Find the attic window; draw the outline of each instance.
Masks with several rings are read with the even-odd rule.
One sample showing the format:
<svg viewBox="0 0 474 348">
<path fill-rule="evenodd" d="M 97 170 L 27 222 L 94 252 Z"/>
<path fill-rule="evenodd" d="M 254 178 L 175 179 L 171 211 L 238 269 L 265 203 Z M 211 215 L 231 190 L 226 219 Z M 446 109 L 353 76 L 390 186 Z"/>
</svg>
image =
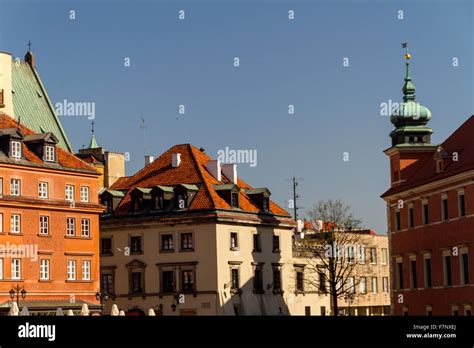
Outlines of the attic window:
<svg viewBox="0 0 474 348">
<path fill-rule="evenodd" d="M 237 208 L 239 207 L 239 193 L 237 192 L 232 192 L 231 195 L 231 206 Z"/>
<path fill-rule="evenodd" d="M 436 163 L 436 167 L 437 173 L 439 173 L 443 171 L 444 170 L 443 165 L 443 161 L 441 160 L 437 160 Z"/>
<path fill-rule="evenodd" d="M 54 162 L 55 160 L 55 147 L 50 145 L 46 145 L 44 149 L 44 160 L 48 162 Z"/>
<path fill-rule="evenodd" d="M 15 159 L 20 159 L 22 154 L 21 151 L 21 142 L 17 141 L 11 141 L 11 157 Z"/>
<path fill-rule="evenodd" d="M 269 209 L 270 203 L 269 197 L 263 197 L 262 204 L 263 211 L 267 212 L 271 209 Z"/>
</svg>

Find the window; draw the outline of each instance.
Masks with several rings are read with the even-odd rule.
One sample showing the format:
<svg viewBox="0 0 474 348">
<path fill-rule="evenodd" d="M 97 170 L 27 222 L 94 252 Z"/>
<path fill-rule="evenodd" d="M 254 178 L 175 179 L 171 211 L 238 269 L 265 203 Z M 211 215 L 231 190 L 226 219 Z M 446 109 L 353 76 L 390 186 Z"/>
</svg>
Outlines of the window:
<svg viewBox="0 0 474 348">
<path fill-rule="evenodd" d="M 355 278 L 353 277 L 349 277 L 348 280 L 347 289 L 349 294 L 354 294 L 355 292 Z"/>
<path fill-rule="evenodd" d="M 89 187 L 85 186 L 81 186 L 80 191 L 80 198 L 81 202 L 89 202 Z"/>
<path fill-rule="evenodd" d="M 186 292 L 193 291 L 194 291 L 195 278 L 194 271 L 192 270 L 184 270 L 180 273 L 182 273 L 182 278 L 181 276 L 182 282 L 182 291 Z"/>
<path fill-rule="evenodd" d="M 301 292 L 304 291 L 304 275 L 303 271 L 297 271 L 296 274 L 296 290 Z"/>
<path fill-rule="evenodd" d="M 46 259 L 42 259 L 40 262 L 40 280 L 49 280 L 50 276 L 50 260 Z"/>
<path fill-rule="evenodd" d="M 444 285 L 447 286 L 451 286 L 452 284 L 452 275 L 451 260 L 451 256 L 449 255 L 444 255 L 443 259 L 444 277 Z"/>
<path fill-rule="evenodd" d="M 67 263 L 67 280 L 76 280 L 76 261 L 74 260 L 68 260 Z"/>
<path fill-rule="evenodd" d="M 422 206 L 422 212 L 423 224 L 429 224 L 429 210 L 428 203 L 423 203 Z"/>
<path fill-rule="evenodd" d="M 274 267 L 273 270 L 273 290 L 274 292 L 278 292 L 282 290 L 281 277 L 281 269 L 278 267 Z"/>
<path fill-rule="evenodd" d="M 355 257 L 355 247 L 353 246 L 348 246 L 347 252 L 348 254 L 348 260 L 350 264 L 354 263 Z"/>
<path fill-rule="evenodd" d="M 11 279 L 17 280 L 21 279 L 21 259 L 15 258 L 11 260 Z"/>
<path fill-rule="evenodd" d="M 366 289 L 366 277 L 361 277 L 359 281 L 359 291 L 361 294 L 365 294 L 367 290 Z"/>
<path fill-rule="evenodd" d="M 426 308 L 426 315 L 428 316 L 432 316 L 432 307 L 431 305 L 427 305 Z"/>
<path fill-rule="evenodd" d="M 427 288 L 431 288 L 432 286 L 432 272 L 431 257 L 429 256 L 425 256 L 424 263 L 425 281 L 425 287 Z"/>
<path fill-rule="evenodd" d="M 161 236 L 161 250 L 164 251 L 174 251 L 173 236 L 172 234 L 164 234 L 162 235 Z"/>
<path fill-rule="evenodd" d="M 365 248 L 364 246 L 360 246 L 359 251 L 359 261 L 361 264 L 365 264 L 366 260 Z"/>
<path fill-rule="evenodd" d="M 409 228 L 414 228 L 414 211 L 413 207 L 410 207 L 408 210 L 408 220 Z"/>
<path fill-rule="evenodd" d="M 144 292 L 143 273 L 144 272 L 132 272 L 131 275 L 131 292 L 132 294 L 136 294 L 143 293 Z"/>
<path fill-rule="evenodd" d="M 309 306 L 305 306 L 305 316 L 311 316 L 311 307 Z"/>
<path fill-rule="evenodd" d="M 256 266 L 254 270 L 253 288 L 254 292 L 263 292 L 263 286 L 262 267 L 260 266 Z"/>
<path fill-rule="evenodd" d="M 50 234 L 49 233 L 49 217 L 47 216 L 40 216 L 39 220 L 40 226 L 39 230 L 39 234 L 44 235 Z"/>
<path fill-rule="evenodd" d="M 10 232 L 13 233 L 20 233 L 21 225 L 21 216 L 18 214 L 11 214 L 11 219 Z"/>
<path fill-rule="evenodd" d="M 239 207 L 239 193 L 237 192 L 232 192 L 231 195 L 231 206 L 237 208 Z"/>
<path fill-rule="evenodd" d="M 326 308 L 325 306 L 321 306 L 320 309 L 320 315 L 322 316 L 326 316 Z"/>
<path fill-rule="evenodd" d="M 108 237 L 109 238 L 101 238 L 101 254 L 104 255 L 111 255 L 113 254 L 112 249 L 112 238 Z"/>
<path fill-rule="evenodd" d="M 398 232 L 401 228 L 401 218 L 400 213 L 398 210 L 396 213 L 396 229 Z"/>
<path fill-rule="evenodd" d="M 85 261 L 82 261 L 82 280 L 91 280 L 91 261 L 87 260 L 83 260 Z"/>
<path fill-rule="evenodd" d="M 253 251 L 256 252 L 260 252 L 261 250 L 260 236 L 257 232 L 256 234 L 253 234 Z"/>
<path fill-rule="evenodd" d="M 381 263 L 382 265 L 386 265 L 387 264 L 387 260 L 388 254 L 387 248 L 382 248 L 381 250 L 382 254 L 382 258 Z"/>
<path fill-rule="evenodd" d="M 382 277 L 382 290 L 384 293 L 388 293 L 389 292 L 388 285 L 388 277 Z"/>
<path fill-rule="evenodd" d="M 174 277 L 174 271 L 170 270 L 165 270 L 167 271 L 162 271 L 162 284 L 161 291 L 165 293 L 170 293 L 175 292 Z"/>
<path fill-rule="evenodd" d="M 40 198 L 48 198 L 48 183 L 46 182 L 39 182 L 38 187 L 38 193 Z"/>
<path fill-rule="evenodd" d="M 11 179 L 10 184 L 10 194 L 13 196 L 20 196 L 21 192 L 21 186 L 20 179 Z"/>
<path fill-rule="evenodd" d="M 417 275 L 416 264 L 416 260 L 412 259 L 411 261 L 410 259 L 410 285 L 413 289 L 417 288 Z"/>
<path fill-rule="evenodd" d="M 231 289 L 233 289 L 235 290 L 239 288 L 239 269 L 237 268 L 232 268 L 231 271 Z"/>
<path fill-rule="evenodd" d="M 130 240 L 131 253 L 142 253 L 142 237 L 140 236 L 132 236 L 131 235 Z"/>
<path fill-rule="evenodd" d="M 230 235 L 230 249 L 233 250 L 238 250 L 238 233 L 236 232 L 231 232 Z"/>
<path fill-rule="evenodd" d="M 0 258 L 0 280 L 4 278 L 4 274 L 3 276 L 4 272 L 3 273 L 4 266 L 4 259 L 2 258 Z"/>
<path fill-rule="evenodd" d="M 105 273 L 101 274 L 101 292 L 103 293 L 110 294 L 114 294 L 114 277 L 112 273 Z"/>
<path fill-rule="evenodd" d="M 66 185 L 65 190 L 65 196 L 67 201 L 74 201 L 74 186 L 72 185 Z"/>
<path fill-rule="evenodd" d="M 326 291 L 326 276 L 324 272 L 320 272 L 318 273 L 319 277 L 319 291 L 323 293 L 327 292 Z"/>
<path fill-rule="evenodd" d="M 372 277 L 371 284 L 372 282 L 372 293 L 377 293 L 378 288 L 377 279 L 376 277 Z"/>
<path fill-rule="evenodd" d="M 21 142 L 17 141 L 11 141 L 11 157 L 15 159 L 20 159 L 22 155 L 21 148 Z"/>
<path fill-rule="evenodd" d="M 445 221 L 449 219 L 448 202 L 448 201 L 447 197 L 446 197 L 442 199 L 442 220 Z"/>
<path fill-rule="evenodd" d="M 66 219 L 66 235 L 69 236 L 75 236 L 75 218 L 70 218 L 70 217 Z"/>
<path fill-rule="evenodd" d="M 273 241 L 272 239 L 273 247 L 273 252 L 276 253 L 280 252 L 280 237 L 277 235 L 273 235 Z"/>
<path fill-rule="evenodd" d="M 3 178 L 0 178 L 0 195 L 3 195 Z"/>
<path fill-rule="evenodd" d="M 453 305 L 455 306 L 452 306 L 452 315 L 455 316 L 459 316 L 459 307 L 457 305 Z"/>
<path fill-rule="evenodd" d="M 376 264 L 377 262 L 377 257 L 376 248 L 370 248 L 370 263 L 372 264 Z"/>
<path fill-rule="evenodd" d="M 90 220 L 88 219 L 81 219 L 81 235 L 84 237 L 90 237 Z"/>
<path fill-rule="evenodd" d="M 460 193 L 458 197 L 459 203 L 459 216 L 462 217 L 466 216 L 465 201 L 465 197 L 464 193 Z"/>
<path fill-rule="evenodd" d="M 460 260 L 461 266 L 461 284 L 466 285 L 464 284 L 469 284 L 469 259 L 468 254 L 466 249 L 465 251 L 461 252 L 461 256 Z"/>
<path fill-rule="evenodd" d="M 181 250 L 193 250 L 193 234 L 191 233 L 182 233 L 181 236 Z"/>
<path fill-rule="evenodd" d="M 263 197 L 262 203 L 263 211 L 268 212 L 270 209 L 270 202 L 269 197 Z"/>
<path fill-rule="evenodd" d="M 44 155 L 44 160 L 48 162 L 54 162 L 55 160 L 55 150 L 54 146 L 50 146 L 48 145 L 44 147 L 45 152 Z"/>
<path fill-rule="evenodd" d="M 402 289 L 404 288 L 403 279 L 403 264 L 401 260 L 397 262 L 397 280 L 398 284 L 397 285 L 398 289 Z"/>
</svg>

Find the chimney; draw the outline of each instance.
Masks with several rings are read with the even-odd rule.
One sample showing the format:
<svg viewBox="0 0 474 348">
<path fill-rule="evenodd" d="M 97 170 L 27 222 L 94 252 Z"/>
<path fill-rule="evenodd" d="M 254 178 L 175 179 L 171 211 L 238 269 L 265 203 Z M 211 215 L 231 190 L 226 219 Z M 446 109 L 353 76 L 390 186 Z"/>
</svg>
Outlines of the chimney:
<svg viewBox="0 0 474 348">
<path fill-rule="evenodd" d="M 172 167 L 179 167 L 181 160 L 181 154 L 179 153 L 173 153 L 172 156 Z"/>
<path fill-rule="evenodd" d="M 209 160 L 206 164 L 206 166 L 209 171 L 214 177 L 218 181 L 220 182 L 222 178 L 221 177 L 221 162 L 218 160 Z"/>
<path fill-rule="evenodd" d="M 154 160 L 154 156 L 146 155 L 145 158 L 145 166 L 151 164 Z"/>
<path fill-rule="evenodd" d="M 237 173 L 237 164 L 233 163 L 229 163 L 231 164 L 223 164 L 222 167 L 222 172 L 232 183 L 237 185 L 238 180 Z"/>
</svg>

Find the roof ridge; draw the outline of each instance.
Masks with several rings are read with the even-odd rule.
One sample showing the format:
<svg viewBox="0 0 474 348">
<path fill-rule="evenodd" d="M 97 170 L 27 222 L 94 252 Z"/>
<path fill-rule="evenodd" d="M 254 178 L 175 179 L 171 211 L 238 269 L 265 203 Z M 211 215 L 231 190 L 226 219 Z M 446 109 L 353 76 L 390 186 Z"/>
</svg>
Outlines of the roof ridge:
<svg viewBox="0 0 474 348">
<path fill-rule="evenodd" d="M 200 150 L 196 148 L 191 144 L 183 144 L 186 146 L 190 149 L 192 159 L 199 174 L 205 187 L 206 187 L 206 194 L 210 199 L 215 209 L 217 206 L 216 202 L 210 192 L 211 188 L 209 184 L 205 178 L 199 163 L 198 162 L 195 155 L 194 150 L 199 151 L 201 151 Z M 210 156 L 205 155 L 208 157 Z"/>
</svg>

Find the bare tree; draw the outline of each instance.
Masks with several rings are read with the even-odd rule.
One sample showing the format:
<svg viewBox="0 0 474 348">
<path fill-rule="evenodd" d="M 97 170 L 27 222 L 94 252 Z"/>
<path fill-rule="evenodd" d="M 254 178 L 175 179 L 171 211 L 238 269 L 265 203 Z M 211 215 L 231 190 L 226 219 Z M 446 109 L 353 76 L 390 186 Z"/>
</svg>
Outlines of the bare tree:
<svg viewBox="0 0 474 348">
<path fill-rule="evenodd" d="M 312 220 L 317 232 L 300 241 L 298 248 L 301 254 L 307 261 L 305 282 L 322 292 L 327 291 L 331 298 L 331 305 L 334 317 L 339 314 L 338 299 L 345 298 L 351 303 L 355 296 L 355 289 L 358 284 L 354 271 L 361 256 L 365 258 L 366 238 L 354 231 L 360 227 L 361 219 L 355 218 L 348 205 L 341 200 L 330 200 L 318 201 L 308 213 Z"/>
</svg>

